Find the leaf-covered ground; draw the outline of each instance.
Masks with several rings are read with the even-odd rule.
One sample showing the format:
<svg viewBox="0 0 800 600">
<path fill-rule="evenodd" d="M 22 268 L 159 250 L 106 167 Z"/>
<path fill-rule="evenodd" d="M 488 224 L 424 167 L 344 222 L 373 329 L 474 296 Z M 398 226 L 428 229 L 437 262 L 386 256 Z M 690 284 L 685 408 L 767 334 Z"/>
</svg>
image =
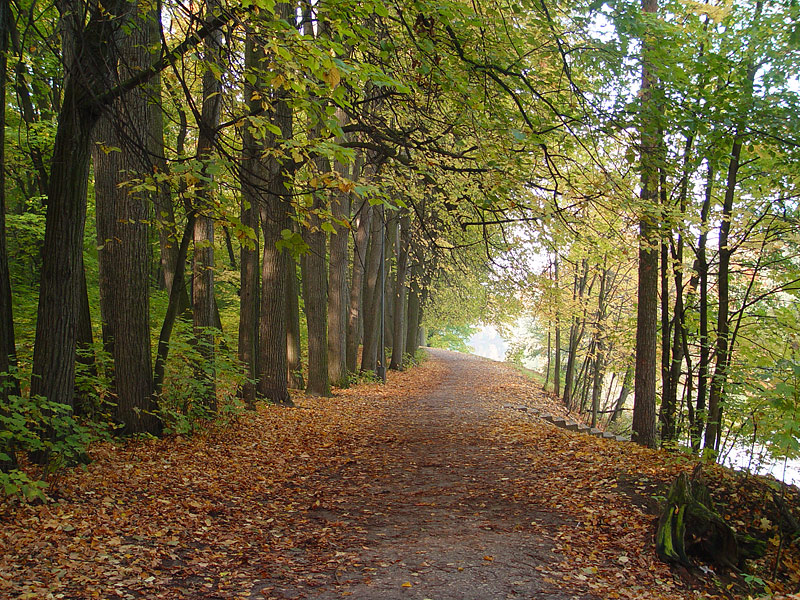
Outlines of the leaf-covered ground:
<svg viewBox="0 0 800 600">
<path fill-rule="evenodd" d="M 655 598 L 743 597 L 766 594 L 756 579 L 727 571 L 672 569 L 656 560 L 653 539 L 658 500 L 677 473 L 693 468 L 692 462 L 634 446 L 569 432 L 506 406 L 526 404 L 559 412 L 559 405 L 508 366 L 444 351 L 432 351 L 431 359 L 407 373 L 391 373 L 388 385 L 361 385 L 328 399 L 301 398 L 296 409 L 264 407 L 230 427 L 191 439 L 174 438 L 94 448 L 92 465 L 61 478 L 53 503 L 0 508 L 0 598 L 57 598 L 356 599 Z M 765 482 L 709 467 L 712 492 L 732 525 L 768 540 L 767 556 L 748 568 L 781 596 L 798 591 L 798 550 L 778 528 L 779 517 Z M 788 494 L 787 506 L 797 509 L 796 495 Z"/>
</svg>

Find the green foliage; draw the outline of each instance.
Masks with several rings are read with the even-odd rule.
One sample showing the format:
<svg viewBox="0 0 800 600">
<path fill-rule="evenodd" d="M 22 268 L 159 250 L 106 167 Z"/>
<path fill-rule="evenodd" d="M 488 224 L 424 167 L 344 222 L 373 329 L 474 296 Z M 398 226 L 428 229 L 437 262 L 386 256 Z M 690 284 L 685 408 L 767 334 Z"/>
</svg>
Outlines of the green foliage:
<svg viewBox="0 0 800 600">
<path fill-rule="evenodd" d="M 86 449 L 89 444 L 98 438 L 98 428 L 82 425 L 75 419 L 71 407 L 36 396 L 29 398 L 12 395 L 0 402 L 0 462 L 13 467 L 0 474 L 0 480 L 6 496 L 28 499 L 44 499 L 43 490 L 55 480 L 67 468 L 87 460 Z M 41 479 L 33 478 L 16 467 L 17 452 L 36 455 L 43 464 Z"/>
<path fill-rule="evenodd" d="M 442 348 L 465 353 L 470 353 L 475 350 L 466 344 L 469 339 L 477 330 L 475 327 L 468 325 L 445 325 L 437 328 L 433 328 L 429 331 L 427 341 L 429 346 L 437 348 Z"/>
<path fill-rule="evenodd" d="M 246 380 L 246 371 L 232 352 L 215 352 L 213 361 L 208 360 L 210 345 L 216 346 L 216 339 L 222 334 L 217 330 L 212 328 L 198 336 L 192 335 L 189 323 L 180 323 L 170 343 L 170 353 L 162 396 L 159 400 L 159 417 L 163 420 L 165 433 L 192 434 L 206 426 L 209 420 L 216 420 L 225 423 L 235 419 L 245 408 L 243 402 L 237 396 L 237 391 Z M 217 395 L 217 412 L 213 413 L 203 399 L 207 398 L 209 381 L 214 383 Z"/>
</svg>

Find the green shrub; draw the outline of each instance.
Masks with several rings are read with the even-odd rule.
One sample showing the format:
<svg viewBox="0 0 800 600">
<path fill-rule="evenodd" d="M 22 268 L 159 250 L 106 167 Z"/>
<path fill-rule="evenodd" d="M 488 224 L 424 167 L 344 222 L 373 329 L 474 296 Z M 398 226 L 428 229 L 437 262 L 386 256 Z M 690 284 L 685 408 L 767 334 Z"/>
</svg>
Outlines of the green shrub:
<svg viewBox="0 0 800 600">
<path fill-rule="evenodd" d="M 44 498 L 43 490 L 50 485 L 70 466 L 86 461 L 86 446 L 98 437 L 96 431 L 81 424 L 74 418 L 71 407 L 61 403 L 50 401 L 40 396 L 26 397 L 12 395 L 0 401 L 0 462 L 8 466 L 5 471 L 0 472 L 0 483 L 6 496 L 28 499 Z M 41 480 L 33 479 L 25 472 L 17 468 L 17 452 L 35 456 L 42 465 Z"/>
<path fill-rule="evenodd" d="M 247 380 L 246 370 L 231 351 L 216 351 L 212 362 L 207 357 L 211 354 L 209 346 L 216 345 L 221 333 L 214 328 L 198 337 L 189 332 L 189 324 L 182 324 L 178 327 L 184 330 L 173 335 L 163 390 L 159 403 L 159 417 L 163 420 L 165 433 L 191 434 L 202 428 L 210 419 L 226 422 L 236 418 L 244 409 L 244 403 L 237 396 L 237 391 Z M 208 401 L 212 382 L 215 388 L 216 414 Z"/>
</svg>

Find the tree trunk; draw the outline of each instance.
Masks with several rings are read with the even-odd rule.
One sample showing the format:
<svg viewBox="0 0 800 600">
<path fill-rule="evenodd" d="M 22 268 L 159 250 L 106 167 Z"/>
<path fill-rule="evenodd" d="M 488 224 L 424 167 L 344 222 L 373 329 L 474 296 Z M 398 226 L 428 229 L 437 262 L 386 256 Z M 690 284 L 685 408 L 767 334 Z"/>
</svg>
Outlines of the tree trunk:
<svg viewBox="0 0 800 600">
<path fill-rule="evenodd" d="M 330 234 L 329 254 L 327 322 L 328 362 L 328 373 L 331 385 L 341 388 L 347 388 L 349 379 L 347 364 L 347 325 L 348 287 L 347 282 L 348 250 L 348 229 L 337 224 L 335 232 Z M 333 197 L 331 209 L 333 218 L 345 222 L 350 216 L 350 195 L 344 192 L 336 192 Z M 347 166 L 337 161 L 333 166 L 342 178 L 348 175 Z"/>
<path fill-rule="evenodd" d="M 354 243 L 352 272 L 348 314 L 346 359 L 348 372 L 356 372 L 357 368 L 358 348 L 360 341 L 360 321 L 363 317 L 363 303 L 364 275 L 366 268 L 366 260 L 369 236 L 373 211 L 367 200 L 363 200 L 358 210 L 354 216 L 356 220 L 356 233 Z"/>
<path fill-rule="evenodd" d="M 198 125 L 197 157 L 202 166 L 201 180 L 197 185 L 196 198 L 198 215 L 195 223 L 193 239 L 194 252 L 193 257 L 192 301 L 194 334 L 199 344 L 200 354 L 203 358 L 203 364 L 197 366 L 196 371 L 198 378 L 205 383 L 205 398 L 200 399 L 212 413 L 216 413 L 215 335 L 213 331 L 217 326 L 214 296 L 214 194 L 212 176 L 208 169 L 216 141 L 220 115 L 222 92 L 221 80 L 214 71 L 223 68 L 222 49 L 222 33 L 217 31 L 206 39 L 204 55 L 208 65 L 216 65 L 216 69 L 207 66 L 203 74 L 202 85 L 203 91 L 201 113 Z M 206 0 L 207 19 L 211 17 L 215 4 L 215 0 Z"/>
<path fill-rule="evenodd" d="M 0 108 L 0 404 L 5 403 L 10 395 L 19 395 L 19 383 L 15 372 L 16 366 L 16 354 L 14 332 L 12 299 L 7 250 L 5 218 L 6 211 L 5 190 L 5 168 L 6 78 L 8 38 L 11 17 L 12 17 L 8 0 L 1 0 L 0 5 L 0 96 L 3 100 L 3 104 Z M 13 448 L 4 441 L 6 437 L 0 437 L 0 453 L 7 456 L 0 456 L 0 472 L 5 472 L 16 466 L 16 458 Z"/>
<path fill-rule="evenodd" d="M 719 261 L 717 285 L 718 293 L 717 336 L 715 347 L 716 362 L 709 392 L 708 407 L 708 417 L 704 441 L 705 448 L 718 452 L 721 435 L 722 410 L 732 350 L 729 338 L 730 331 L 729 316 L 729 281 L 730 261 L 733 251 L 729 245 L 729 239 L 734 200 L 743 141 L 747 127 L 747 112 L 743 111 L 734 134 L 728 167 L 719 234 Z M 743 96 L 747 103 L 752 99 L 755 76 L 758 67 L 748 63 Z M 758 23 L 763 9 L 763 2 L 758 0 L 756 4 L 753 23 Z"/>
<path fill-rule="evenodd" d="M 185 268 L 181 270 L 185 275 L 180 279 L 176 277 L 178 249 L 182 240 L 176 219 L 173 199 L 169 182 L 164 180 L 158 188 L 155 219 L 159 235 L 160 259 L 166 292 L 171 295 L 173 285 L 179 285 L 179 294 L 178 315 L 190 310 L 191 302 L 186 289 Z M 160 105 L 160 93 L 155 97 L 159 105 L 150 108 L 154 113 L 152 121 L 154 143 L 159 149 L 154 168 L 166 174 L 168 170 L 166 159 L 163 154 L 164 142 L 163 112 Z M 176 140 L 176 153 L 179 158 L 184 158 L 186 154 L 185 144 L 188 133 L 188 117 L 180 104 L 180 100 L 176 99 L 178 116 L 180 125 Z M 182 179 L 179 185 L 179 192 L 184 198 L 184 203 L 187 213 L 191 211 L 191 203 L 186 193 L 187 183 Z M 159 80 L 154 85 L 158 85 Z"/>
<path fill-rule="evenodd" d="M 634 367 L 629 365 L 625 372 L 621 389 L 614 410 L 608 423 L 614 422 L 621 414 L 630 392 L 634 377 Z"/>
<path fill-rule="evenodd" d="M 11 286 L 7 249 L 5 215 L 6 211 L 5 182 L 5 147 L 6 104 L 4 100 L 0 110 L 0 402 L 10 395 L 20 395 L 19 382 L 14 371 L 17 366 Z M 6 77 L 8 38 L 12 16 L 8 0 L 1 0 L 0 5 L 0 98 L 6 99 Z"/>
<path fill-rule="evenodd" d="M 242 194 L 241 211 L 241 225 L 252 230 L 252 237 L 242 240 L 240 262 L 240 310 L 238 344 L 238 355 L 248 374 L 248 379 L 238 392 L 248 408 L 254 408 L 256 400 L 257 365 L 259 308 L 259 241 L 258 207 L 261 200 L 261 192 L 266 182 L 265 171 L 261 157 L 264 147 L 245 126 L 242 130 L 242 162 L 240 178 Z M 260 63 L 263 53 L 258 48 L 252 30 L 248 30 L 245 51 L 245 72 L 255 78 L 244 77 L 244 97 L 252 114 L 262 109 L 262 103 L 257 93 L 263 89 L 263 80 L 259 75 Z"/>
<path fill-rule="evenodd" d="M 296 262 L 290 255 L 287 259 L 288 267 L 286 275 L 286 307 L 287 329 L 287 380 L 289 388 L 300 390 L 306 388 L 302 368 L 302 355 L 300 326 L 299 287 Z"/>
<path fill-rule="evenodd" d="M 166 369 L 166 363 L 169 352 L 169 344 L 173 328 L 184 302 L 182 298 L 184 291 L 183 286 L 173 285 L 170 292 L 168 304 L 160 332 L 157 349 L 157 354 L 154 369 L 154 396 L 155 402 L 161 396 Z M 189 246 L 192 236 L 196 215 L 191 209 L 187 216 L 187 222 L 178 248 L 178 252 L 175 258 L 176 263 L 173 269 L 176 282 L 184 280 L 185 265 Z"/>
<path fill-rule="evenodd" d="M 736 537 L 732 529 L 715 510 L 698 465 L 691 477 L 686 473 L 680 473 L 670 488 L 665 508 L 659 520 L 656 535 L 656 551 L 662 561 L 692 566 L 687 554 L 694 554 L 714 563 L 729 567 L 738 567 L 739 550 Z"/>
<path fill-rule="evenodd" d="M 115 38 L 130 6 L 126 2 L 118 1 L 92 11 L 86 24 L 77 19 L 70 19 L 64 42 L 66 70 L 63 98 L 52 152 L 40 288 L 30 394 L 73 407 L 74 401 L 74 378 L 77 323 L 82 272 L 82 257 L 92 132 L 104 109 L 96 100 L 112 87 L 113 78 L 110 70 L 117 62 Z M 83 14 L 77 5 L 64 6 L 68 13 Z M 71 44 L 78 46 L 78 51 L 72 51 Z"/>
<path fill-rule="evenodd" d="M 304 229 L 304 237 L 310 251 L 304 256 L 303 285 L 305 311 L 308 330 L 308 377 L 306 393 L 310 395 L 331 396 L 328 372 L 327 339 L 327 300 L 326 253 L 326 233 L 321 228 L 321 221 L 318 211 L 323 209 L 320 194 L 315 194 L 314 204 L 308 216 L 309 227 Z"/>
<path fill-rule="evenodd" d="M 273 402 L 288 405 L 292 404 L 287 386 L 287 275 L 289 264 L 289 252 L 278 245 L 283 241 L 282 231 L 291 229 L 287 184 L 291 183 L 291 175 L 287 168 L 276 156 L 270 155 L 266 161 L 268 182 L 265 197 L 260 205 L 263 242 L 261 302 L 259 333 L 259 378 L 257 390 L 261 396 Z M 288 103 L 288 93 L 283 88 L 273 92 L 271 109 L 268 113 L 273 124 L 281 130 L 280 139 L 270 132 L 265 135 L 267 146 L 274 146 L 292 138 L 292 110 Z M 290 20 L 293 14 L 293 6 L 287 3 L 278 3 L 276 7 L 276 19 Z"/>
<path fill-rule="evenodd" d="M 94 378 L 98 375 L 93 346 L 93 334 L 87 284 L 86 279 L 85 269 L 82 265 L 83 274 L 81 280 L 79 296 L 79 307 L 76 336 L 76 367 L 78 364 L 84 377 Z M 83 387 L 76 380 L 75 399 L 74 409 L 76 414 L 85 415 L 91 415 L 94 408 L 91 404 L 91 400 L 87 389 Z"/>
<path fill-rule="evenodd" d="M 656 447 L 656 358 L 658 307 L 658 254 L 656 249 L 658 242 L 658 169 L 657 165 L 658 153 L 656 106 L 653 95 L 657 80 L 651 60 L 654 41 L 651 34 L 645 33 L 642 43 L 641 124 L 641 171 L 640 198 L 642 203 L 640 225 L 636 346 L 636 366 L 634 388 L 633 441 L 651 448 Z M 657 0 L 642 0 L 642 12 L 653 14 L 657 12 Z"/>
<path fill-rule="evenodd" d="M 410 247 L 410 229 L 411 221 L 407 210 L 400 219 L 400 229 L 401 227 L 399 254 L 397 262 L 397 269 L 394 299 L 394 309 L 392 354 L 389 368 L 399 370 L 403 368 L 403 356 L 405 352 L 406 334 L 406 319 L 404 308 L 406 302 L 407 288 L 406 284 L 407 270 Z"/>
<path fill-rule="evenodd" d="M 420 289 L 419 284 L 421 268 L 415 261 L 411 269 L 411 280 L 408 289 L 407 326 L 406 333 L 405 350 L 414 360 L 419 344 L 420 300 Z"/>
<path fill-rule="evenodd" d="M 701 210 L 701 231 L 698 243 L 698 265 L 700 298 L 699 303 L 699 335 L 700 353 L 698 367 L 698 384 L 695 427 L 692 434 L 692 444 L 695 451 L 699 450 L 705 426 L 706 416 L 706 404 L 708 392 L 708 378 L 710 359 L 710 355 L 708 319 L 709 306 L 708 295 L 708 279 L 709 267 L 706 253 L 708 232 L 708 223 L 711 205 L 714 172 L 713 167 L 709 165 L 707 182 L 704 201 Z"/>
<path fill-rule="evenodd" d="M 364 298 L 364 337 L 361 367 L 361 372 L 375 372 L 378 364 L 378 347 L 380 342 L 381 314 L 381 305 L 383 289 L 381 276 L 383 256 L 381 250 L 383 245 L 384 227 L 384 207 L 380 205 L 374 208 L 374 214 L 372 219 L 370 247 L 369 246 L 366 273 L 366 284 Z"/>
<path fill-rule="evenodd" d="M 605 306 L 606 300 L 606 286 L 608 275 L 608 270 L 604 267 L 601 279 L 600 289 L 598 297 L 597 328 L 595 351 L 595 359 L 592 389 L 592 414 L 591 427 L 596 427 L 603 381 L 604 369 L 604 323 L 606 310 Z"/>
<path fill-rule="evenodd" d="M 554 393 L 556 397 L 560 397 L 561 375 L 561 336 L 560 313 L 561 308 L 560 303 L 560 289 L 559 266 L 557 255 L 554 261 L 554 279 L 557 293 L 556 304 L 555 327 L 554 385 Z"/>
<path fill-rule="evenodd" d="M 730 355 L 729 340 L 729 284 L 731 249 L 728 244 L 734 197 L 742 145 L 741 137 L 737 136 L 734 140 L 731 152 L 731 159 L 729 164 L 719 234 L 719 261 L 717 283 L 718 294 L 717 335 L 715 346 L 716 361 L 709 392 L 708 412 L 704 443 L 704 447 L 714 451 L 718 451 L 721 431 L 721 409 L 724 396 Z"/>
<path fill-rule="evenodd" d="M 94 164 L 101 307 L 104 347 L 113 359 L 113 389 L 116 395 L 115 419 L 122 424 L 124 433 L 160 433 L 160 424 L 154 412 L 153 395 L 153 374 L 150 341 L 149 280 L 149 228 L 151 198 L 144 192 L 134 192 L 129 181 L 134 178 L 142 180 L 153 174 L 151 151 L 153 144 L 149 139 L 151 110 L 149 91 L 142 86 L 117 100 L 95 129 L 93 157 Z M 157 40 L 148 24 L 156 21 L 155 11 L 140 12 L 137 8 L 131 20 L 131 30 L 122 40 L 119 50 L 121 70 L 126 79 L 153 62 L 150 49 Z"/>
<path fill-rule="evenodd" d="M 325 259 L 326 255 L 326 233 L 320 228 L 321 222 L 316 210 L 322 209 L 318 197 L 309 217 L 309 228 L 303 233 L 310 250 L 304 257 L 305 268 L 303 274 L 304 303 L 308 332 L 308 377 L 306 394 L 326 397 L 331 395 L 328 373 L 327 338 L 327 283 Z"/>
<path fill-rule="evenodd" d="M 575 383 L 577 356 L 578 347 L 583 336 L 583 331 L 585 319 L 582 321 L 578 315 L 573 317 L 570 329 L 565 380 L 562 402 L 568 407 L 571 406 L 574 393 Z M 581 304 L 585 292 L 588 275 L 588 261 L 584 259 L 582 262 L 583 269 L 580 278 L 576 272 L 574 277 L 573 288 L 573 301 L 577 300 Z"/>
</svg>

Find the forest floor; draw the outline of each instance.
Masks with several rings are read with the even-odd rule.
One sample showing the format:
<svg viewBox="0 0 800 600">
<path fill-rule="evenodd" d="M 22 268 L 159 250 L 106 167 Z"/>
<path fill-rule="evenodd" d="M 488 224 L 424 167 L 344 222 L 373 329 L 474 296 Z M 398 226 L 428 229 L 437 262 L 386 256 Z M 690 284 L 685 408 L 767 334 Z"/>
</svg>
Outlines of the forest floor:
<svg viewBox="0 0 800 600">
<path fill-rule="evenodd" d="M 298 398 L 298 408 L 262 407 L 231 425 L 199 436 L 99 445 L 91 451 L 94 462 L 55 481 L 51 503 L 0 505 L 0 598 L 101 598 L 445 600 L 632 598 L 745 598 L 798 592 L 800 552 L 783 538 L 765 481 L 708 466 L 712 492 L 732 524 L 769 540 L 767 557 L 748 566 L 753 576 L 700 565 L 698 569 L 671 568 L 655 559 L 653 537 L 660 499 L 677 473 L 694 468 L 689 459 L 563 430 L 511 406 L 526 405 L 563 413 L 558 403 L 509 365 L 435 349 L 422 365 L 403 373 L 390 373 L 387 385 L 362 384 L 328 398 Z M 786 498 L 796 507 L 795 487 Z"/>
</svg>

